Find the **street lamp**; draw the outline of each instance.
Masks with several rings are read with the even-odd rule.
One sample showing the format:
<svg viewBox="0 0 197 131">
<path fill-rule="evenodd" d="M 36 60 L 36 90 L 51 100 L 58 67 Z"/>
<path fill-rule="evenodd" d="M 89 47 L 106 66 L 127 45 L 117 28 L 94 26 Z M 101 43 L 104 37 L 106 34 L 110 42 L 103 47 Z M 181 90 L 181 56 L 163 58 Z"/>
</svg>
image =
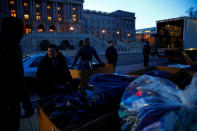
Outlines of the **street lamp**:
<svg viewBox="0 0 197 131">
<path fill-rule="evenodd" d="M 119 40 L 120 31 L 118 30 L 116 31 L 117 37 L 116 38 L 117 40 L 115 41 Z"/>
<path fill-rule="evenodd" d="M 120 33 L 120 31 L 115 32 L 117 33 L 118 36 Z"/>
<path fill-rule="evenodd" d="M 106 32 L 106 30 L 104 29 L 102 30 L 103 38 L 104 40 L 104 35 Z"/>
<path fill-rule="evenodd" d="M 75 30 L 74 29 L 74 27 L 72 26 L 68 29 L 71 31 Z"/>
</svg>

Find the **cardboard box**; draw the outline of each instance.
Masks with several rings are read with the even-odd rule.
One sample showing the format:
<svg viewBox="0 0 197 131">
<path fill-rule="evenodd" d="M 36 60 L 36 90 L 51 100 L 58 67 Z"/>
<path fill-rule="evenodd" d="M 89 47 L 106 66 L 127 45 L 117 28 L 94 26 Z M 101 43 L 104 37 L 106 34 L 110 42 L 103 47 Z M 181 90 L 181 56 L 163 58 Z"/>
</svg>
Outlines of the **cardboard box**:
<svg viewBox="0 0 197 131">
<path fill-rule="evenodd" d="M 37 106 L 38 114 L 38 119 L 40 130 L 41 131 L 95 131 L 112 130 L 120 130 L 120 120 L 118 116 L 118 112 L 117 111 L 113 111 L 105 114 L 97 118 L 90 121 L 85 121 L 74 125 L 70 125 L 65 128 L 61 129 L 57 127 L 56 126 L 53 122 L 51 122 L 49 118 L 47 116 L 39 106 Z"/>
<path fill-rule="evenodd" d="M 70 69 L 70 71 L 72 78 L 78 78 L 82 81 L 81 82 L 80 86 L 85 86 L 94 74 L 101 73 L 114 73 L 113 66 L 114 65 L 107 64 L 106 63 L 104 67 L 102 67 L 89 70 L 80 70 Z"/>
</svg>

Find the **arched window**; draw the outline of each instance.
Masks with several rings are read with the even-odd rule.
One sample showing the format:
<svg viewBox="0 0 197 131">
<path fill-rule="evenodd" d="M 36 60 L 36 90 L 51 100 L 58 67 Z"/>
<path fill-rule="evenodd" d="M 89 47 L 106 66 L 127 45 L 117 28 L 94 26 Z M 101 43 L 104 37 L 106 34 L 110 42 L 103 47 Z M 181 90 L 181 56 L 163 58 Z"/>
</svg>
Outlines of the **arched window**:
<svg viewBox="0 0 197 131">
<path fill-rule="evenodd" d="M 29 34 L 32 30 L 32 26 L 29 24 L 26 25 L 25 34 Z"/>
<path fill-rule="evenodd" d="M 53 25 L 51 25 L 49 29 L 49 32 L 54 32 L 55 30 L 55 26 Z"/>
<path fill-rule="evenodd" d="M 44 26 L 42 24 L 38 26 L 38 32 L 44 32 Z"/>
</svg>

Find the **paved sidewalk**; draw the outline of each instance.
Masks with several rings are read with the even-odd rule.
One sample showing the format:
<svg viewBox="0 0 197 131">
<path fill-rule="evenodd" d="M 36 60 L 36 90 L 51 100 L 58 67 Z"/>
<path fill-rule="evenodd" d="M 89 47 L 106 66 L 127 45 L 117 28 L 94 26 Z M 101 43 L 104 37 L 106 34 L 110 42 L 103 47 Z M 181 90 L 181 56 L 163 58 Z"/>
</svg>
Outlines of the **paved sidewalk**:
<svg viewBox="0 0 197 131">
<path fill-rule="evenodd" d="M 143 63 L 139 63 L 141 64 L 134 64 L 130 65 L 118 66 L 116 67 L 116 71 L 114 72 L 118 73 L 123 74 L 131 72 L 137 70 L 145 68 Z M 163 66 L 168 64 L 168 60 L 166 59 L 162 59 L 161 61 L 157 61 L 151 62 L 150 60 L 149 65 L 150 66 L 157 66 L 162 65 L 160 66 L 164 65 Z"/>
<path fill-rule="evenodd" d="M 77 51 L 78 50 L 60 50 L 62 53 L 71 57 L 74 57 L 76 55 Z M 142 50 L 140 49 L 135 49 L 137 50 L 133 49 L 135 50 L 125 51 L 118 51 L 118 54 L 122 54 L 133 53 L 142 53 Z M 24 57 L 26 55 L 43 54 L 47 53 L 47 51 L 34 51 L 32 52 L 23 52 Z M 105 50 L 101 50 L 103 51 L 97 51 L 98 55 L 104 55 L 105 54 Z"/>
</svg>

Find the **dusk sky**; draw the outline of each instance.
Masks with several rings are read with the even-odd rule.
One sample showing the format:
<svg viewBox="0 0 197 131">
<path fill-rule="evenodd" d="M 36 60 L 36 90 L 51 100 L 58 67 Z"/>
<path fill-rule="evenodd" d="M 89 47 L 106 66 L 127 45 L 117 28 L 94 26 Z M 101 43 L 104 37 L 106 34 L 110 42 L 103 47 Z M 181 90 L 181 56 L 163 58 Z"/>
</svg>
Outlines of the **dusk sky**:
<svg viewBox="0 0 197 131">
<path fill-rule="evenodd" d="M 145 28 L 154 27 L 156 26 L 156 21 L 159 20 L 174 18 L 184 16 L 189 16 L 186 12 L 190 7 L 194 7 L 194 10 L 197 10 L 197 0 L 84 0 L 84 9 L 96 10 L 97 11 L 112 12 L 118 10 L 122 10 L 131 12 L 135 13 L 136 21 L 136 29 L 141 29 Z"/>
</svg>

